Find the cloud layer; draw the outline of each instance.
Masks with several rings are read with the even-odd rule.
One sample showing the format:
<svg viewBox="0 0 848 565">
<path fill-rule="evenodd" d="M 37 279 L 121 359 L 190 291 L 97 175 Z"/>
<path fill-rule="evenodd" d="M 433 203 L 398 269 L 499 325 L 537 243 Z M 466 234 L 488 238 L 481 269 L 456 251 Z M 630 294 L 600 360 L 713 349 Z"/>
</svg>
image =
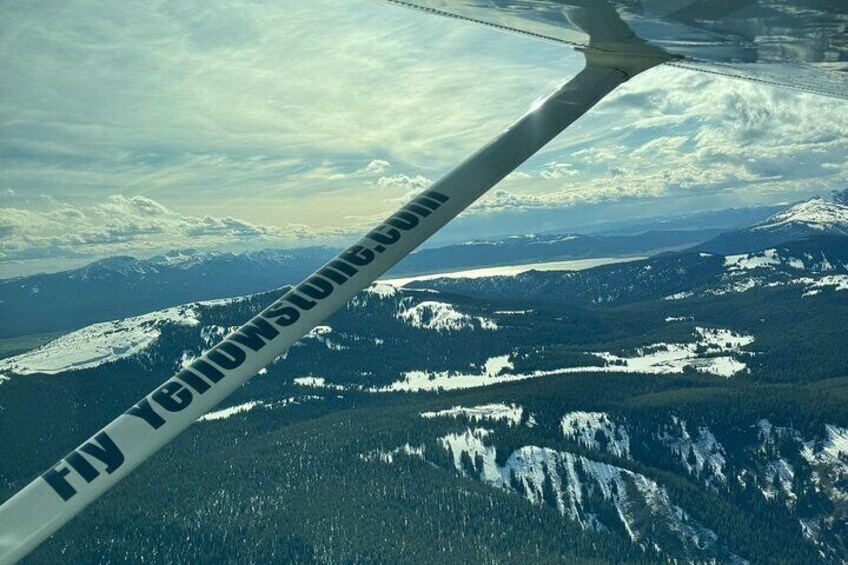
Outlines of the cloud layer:
<svg viewBox="0 0 848 565">
<path fill-rule="evenodd" d="M 478 208 L 478 212 L 520 208 L 556 207 L 590 203 L 606 203 L 632 199 L 683 198 L 722 201 L 729 206 L 798 198 L 848 185 L 848 140 L 843 133 L 848 127 L 848 102 L 673 68 L 658 68 L 626 84 L 520 170 L 523 176 L 508 180 L 502 191 L 491 194 Z"/>
<path fill-rule="evenodd" d="M 581 67 L 583 58 L 569 49 L 367 0 L 261 1 L 155 3 L 72 0 L 63 4 L 19 3 L 8 5 L 0 27 L 0 71 L 5 79 L 0 102 L 0 244 L 5 261 L 148 250 L 196 236 L 209 245 L 241 245 L 248 241 L 310 242 L 361 231 L 494 137 L 511 121 Z M 450 238 L 483 237 L 503 230 L 536 231 L 541 213 L 559 222 L 544 227 L 570 229 L 588 212 L 611 219 L 634 212 L 634 203 L 652 203 L 645 209 L 680 211 L 791 200 L 848 186 L 848 103 L 675 68 L 659 68 L 627 83 L 512 175 L 449 230 Z"/>
<path fill-rule="evenodd" d="M 212 248 L 244 248 L 275 245 L 299 245 L 315 239 L 316 234 L 304 226 L 295 224 L 279 227 L 257 225 L 232 217 L 193 216 L 178 213 L 150 199 L 140 196 L 111 195 L 104 202 L 86 206 L 74 205 L 46 197 L 41 209 L 0 208 L 0 272 L 28 262 L 43 266 L 45 258 L 75 258 L 88 259 L 126 253 L 148 255 L 160 251 L 183 247 Z"/>
</svg>

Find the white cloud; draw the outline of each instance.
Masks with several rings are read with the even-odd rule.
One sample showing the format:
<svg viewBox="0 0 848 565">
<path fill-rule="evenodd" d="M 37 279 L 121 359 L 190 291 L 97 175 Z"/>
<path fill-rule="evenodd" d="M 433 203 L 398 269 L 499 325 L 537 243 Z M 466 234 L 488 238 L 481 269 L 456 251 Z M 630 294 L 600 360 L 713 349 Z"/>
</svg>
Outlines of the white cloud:
<svg viewBox="0 0 848 565">
<path fill-rule="evenodd" d="M 554 180 L 577 175 L 579 173 L 570 164 L 554 161 L 546 165 L 548 166 L 539 173 L 541 177 L 547 180 Z"/>
<path fill-rule="evenodd" d="M 296 245 L 312 240 L 318 234 L 302 225 L 290 224 L 284 227 L 257 225 L 232 217 L 191 216 L 173 211 L 150 199 L 140 196 L 111 195 L 103 202 L 86 206 L 74 205 L 51 199 L 45 209 L 29 210 L 9 207 L 0 209 L 0 263 L 42 259 L 46 257 L 99 257 L 123 253 L 149 252 L 180 247 L 227 247 L 235 245 Z"/>
<path fill-rule="evenodd" d="M 432 184 L 431 180 L 421 175 L 410 176 L 405 174 L 398 174 L 396 175 L 380 177 L 377 181 L 377 185 L 382 188 L 401 189 L 407 191 L 419 191 L 428 187 Z"/>
<path fill-rule="evenodd" d="M 391 163 L 385 160 L 378 159 L 374 159 L 365 167 L 364 172 L 368 173 L 379 174 L 384 172 L 391 167 Z"/>
<path fill-rule="evenodd" d="M 2 130 L 0 198 L 16 219 L 0 219 L 0 252 L 7 254 L 84 253 L 165 244 L 174 215 L 187 217 L 174 241 L 192 232 L 207 242 L 298 237 L 364 229 L 372 219 L 383 217 L 412 192 L 420 191 L 485 143 L 581 65 L 582 57 L 558 46 L 365 0 L 258 3 L 253 1 L 156 3 L 73 0 L 59 8 L 47 3 L 10 3 L 0 24 L 0 73 L 5 78 L 0 104 Z M 474 209 L 488 214 L 602 203 L 611 220 L 615 213 L 612 202 L 665 200 L 693 206 L 693 195 L 726 195 L 733 205 L 789 199 L 848 186 L 848 103 L 674 68 L 659 68 L 628 82 L 522 167 Z M 100 215 L 108 230 L 93 221 L 97 204 L 116 192 L 144 195 L 169 213 L 142 210 Z M 46 216 L 64 209 L 68 217 L 64 231 Z M 305 227 L 272 231 L 286 217 Z M 46 231 L 26 230 L 27 214 Z M 47 205 L 37 193 L 58 199 Z"/>
<path fill-rule="evenodd" d="M 667 199 L 689 205 L 698 204 L 694 196 L 724 195 L 735 206 L 799 198 L 848 185 L 848 168 L 843 166 L 848 155 L 848 139 L 841 133 L 848 128 L 848 102 L 673 68 L 659 68 L 627 83 L 520 169 L 534 177 L 511 176 L 506 191 L 488 196 L 475 210 L 479 213 L 517 209 L 569 207 L 578 204 L 602 203 L 613 214 L 612 203 L 638 199 L 648 200 Z"/>
<path fill-rule="evenodd" d="M 411 171 L 410 163 L 423 163 L 427 169 L 445 170 L 493 136 L 563 72 L 563 63 L 539 65 L 564 49 L 367 0 L 260 3 L 238 0 L 225 5 L 191 0 L 177 4 L 114 3 L 103 0 L 73 0 L 62 9 L 34 3 L 9 6 L 0 27 L 9 40 L 0 47 L 0 72 L 5 78 L 0 114 L 17 158 L 3 165 L 6 186 L 22 191 L 36 185 L 56 196 L 69 185 L 87 195 L 156 190 L 159 201 L 170 203 L 168 192 L 190 190 L 198 198 L 207 197 L 211 211 L 219 214 L 248 189 L 253 196 L 271 197 L 282 210 L 304 190 L 344 190 L 353 198 L 362 186 L 339 187 L 332 184 L 358 167 L 343 166 L 320 179 L 300 178 L 310 163 L 360 160 L 377 154 L 367 172 L 383 175 L 391 162 Z M 334 212 L 324 209 L 307 212 L 318 216 Z"/>
</svg>

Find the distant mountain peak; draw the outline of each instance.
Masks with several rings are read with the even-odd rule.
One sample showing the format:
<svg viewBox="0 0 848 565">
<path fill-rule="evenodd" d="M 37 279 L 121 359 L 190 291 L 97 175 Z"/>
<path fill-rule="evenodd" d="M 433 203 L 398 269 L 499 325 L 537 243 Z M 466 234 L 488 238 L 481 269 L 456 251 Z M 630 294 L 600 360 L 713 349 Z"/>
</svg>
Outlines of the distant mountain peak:
<svg viewBox="0 0 848 565">
<path fill-rule="evenodd" d="M 830 201 L 818 196 L 793 206 L 772 216 L 750 228 L 751 231 L 776 230 L 804 227 L 828 233 L 836 233 L 848 235 L 848 206 L 838 201 Z"/>
<path fill-rule="evenodd" d="M 145 261 L 129 256 L 115 256 L 97 260 L 83 267 L 74 270 L 69 273 L 68 278 L 82 280 L 95 280 L 117 275 L 121 276 L 142 275 L 156 271 L 155 266 Z"/>
<path fill-rule="evenodd" d="M 842 193 L 835 193 L 832 200 L 817 196 L 789 207 L 776 213 L 762 221 L 742 230 L 722 234 L 696 248 L 699 250 L 721 253 L 748 253 L 758 251 L 793 241 L 806 239 L 819 236 L 848 236 L 848 206 L 841 201 Z"/>
<path fill-rule="evenodd" d="M 171 250 L 161 255 L 151 257 L 147 262 L 171 267 L 186 268 L 200 263 L 220 254 L 216 252 L 202 252 L 192 248 Z"/>
</svg>

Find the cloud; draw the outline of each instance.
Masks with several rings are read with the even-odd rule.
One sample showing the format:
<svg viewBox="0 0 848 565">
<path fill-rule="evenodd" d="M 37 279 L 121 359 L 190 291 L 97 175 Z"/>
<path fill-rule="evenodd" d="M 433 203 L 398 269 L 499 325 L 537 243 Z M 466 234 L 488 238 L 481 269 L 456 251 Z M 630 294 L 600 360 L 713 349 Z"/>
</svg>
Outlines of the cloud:
<svg viewBox="0 0 848 565">
<path fill-rule="evenodd" d="M 548 166 L 539 173 L 541 177 L 547 180 L 554 180 L 566 177 L 577 175 L 578 173 L 570 164 L 553 161 L 547 165 Z"/>
<path fill-rule="evenodd" d="M 376 154 L 367 172 L 381 174 L 392 164 L 424 164 L 426 168 L 445 170 L 493 136 L 563 72 L 563 63 L 538 65 L 562 48 L 367 0 L 263 3 L 239 0 L 225 4 L 189 0 L 181 3 L 112 3 L 99 0 L 72 0 L 61 12 L 39 3 L 10 5 L 1 27 L 7 40 L 0 48 L 0 69 L 7 85 L 0 100 L 0 118 L 9 125 L 0 150 L 5 182 L 14 190 L 37 186 L 56 194 L 70 183 L 78 190 L 105 195 L 116 190 L 142 192 L 172 190 L 190 190 L 199 197 L 214 195 L 222 209 L 248 187 L 257 196 L 299 197 L 304 163 L 360 161 Z M 335 174 L 357 170 L 352 166 Z"/>
<path fill-rule="evenodd" d="M 257 225 L 232 217 L 199 217 L 178 213 L 148 198 L 137 196 L 112 195 L 103 202 L 87 206 L 76 206 L 51 198 L 46 209 L 30 210 L 9 207 L 0 209 L 0 263 L 54 257 L 97 257 L 125 253 L 149 252 L 188 246 L 200 248 L 241 246 L 295 245 L 314 240 L 317 234 L 303 225 L 291 224 L 281 227 Z"/>
<path fill-rule="evenodd" d="M 294 241 L 365 229 L 371 220 L 389 215 L 400 201 L 421 190 L 499 134 L 533 103 L 582 67 L 582 56 L 560 46 L 365 0 L 299 2 L 295 0 L 161 3 L 70 0 L 61 11 L 48 3 L 10 3 L 0 24 L 0 72 L 5 80 L 0 102 L 0 166 L 4 172 L 0 187 L 0 252 L 8 256 L 138 252 L 195 237 L 207 242 Z M 676 203 L 690 210 L 711 195 L 733 205 L 789 200 L 848 186 L 848 102 L 674 68 L 658 68 L 627 82 L 519 169 L 474 208 L 482 226 L 486 215 L 597 205 L 612 220 L 619 204 L 637 202 Z M 114 202 L 108 197 L 117 192 L 144 196 L 148 203 Z M 297 218 L 291 227 L 273 229 L 287 218 Z"/>
<path fill-rule="evenodd" d="M 391 163 L 387 161 L 379 159 L 374 159 L 364 168 L 364 172 L 368 173 L 379 174 L 384 172 L 391 167 Z"/>
<path fill-rule="evenodd" d="M 380 177 L 377 181 L 377 185 L 382 188 L 400 189 L 407 191 L 419 191 L 429 187 L 433 181 L 421 175 L 410 176 L 405 174 L 398 174 L 396 175 Z"/>
<path fill-rule="evenodd" d="M 501 191 L 488 196 L 474 209 L 474 213 L 492 213 L 516 210 L 564 208 L 584 204 L 600 204 L 614 216 L 615 204 L 639 200 L 666 200 L 690 207 L 714 197 L 737 206 L 790 200 L 848 185 L 848 169 L 844 165 L 848 152 L 848 139 L 841 133 L 848 128 L 848 102 L 673 68 L 658 68 L 628 82 L 520 169 L 528 176 L 511 175 Z"/>
</svg>

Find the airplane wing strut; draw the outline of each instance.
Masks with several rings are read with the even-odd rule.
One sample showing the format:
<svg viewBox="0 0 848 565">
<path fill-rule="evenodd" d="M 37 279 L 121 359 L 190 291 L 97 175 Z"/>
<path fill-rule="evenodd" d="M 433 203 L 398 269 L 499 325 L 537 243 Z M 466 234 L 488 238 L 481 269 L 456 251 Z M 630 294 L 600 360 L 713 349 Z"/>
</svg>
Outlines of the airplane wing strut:
<svg viewBox="0 0 848 565">
<path fill-rule="evenodd" d="M 627 79 L 664 61 L 658 58 L 596 56 L 587 51 L 587 67 L 529 111 L 493 140 L 354 244 L 193 363 L 160 386 L 0 506 L 0 564 L 16 563 L 130 472 L 284 352 L 465 209 Z"/>
</svg>

